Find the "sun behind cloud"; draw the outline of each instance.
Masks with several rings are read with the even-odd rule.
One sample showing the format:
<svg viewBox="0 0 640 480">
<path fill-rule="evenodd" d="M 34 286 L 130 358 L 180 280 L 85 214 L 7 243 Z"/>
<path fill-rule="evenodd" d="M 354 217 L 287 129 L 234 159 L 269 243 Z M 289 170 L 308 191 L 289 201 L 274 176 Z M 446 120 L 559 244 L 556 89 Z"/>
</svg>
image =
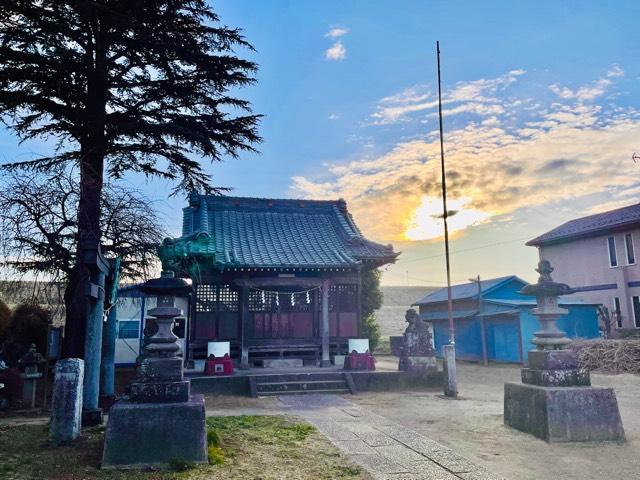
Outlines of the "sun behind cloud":
<svg viewBox="0 0 640 480">
<path fill-rule="evenodd" d="M 441 238 L 444 234 L 443 219 L 442 220 L 443 212 L 442 199 L 425 195 L 422 198 L 421 204 L 416 210 L 411 220 L 405 233 L 406 238 L 411 241 L 430 240 Z M 449 211 L 448 225 L 450 233 L 462 231 L 471 226 L 481 223 L 491 217 L 491 213 L 478 210 L 471 207 L 469 198 L 460 198 L 456 199 L 449 199 L 447 207 Z"/>
</svg>

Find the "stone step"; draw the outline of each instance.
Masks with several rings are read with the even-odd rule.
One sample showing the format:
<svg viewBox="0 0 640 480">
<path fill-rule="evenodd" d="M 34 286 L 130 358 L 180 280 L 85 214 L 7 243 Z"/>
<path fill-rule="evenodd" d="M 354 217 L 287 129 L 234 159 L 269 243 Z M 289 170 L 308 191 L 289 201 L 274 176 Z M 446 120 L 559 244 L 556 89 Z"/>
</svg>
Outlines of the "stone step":
<svg viewBox="0 0 640 480">
<path fill-rule="evenodd" d="M 342 389 L 309 390 L 291 391 L 281 391 L 263 392 L 259 392 L 257 396 L 267 396 L 284 395 L 307 394 L 347 394 L 351 392 L 346 388 Z"/>
<path fill-rule="evenodd" d="M 252 375 L 257 383 L 289 382 L 314 381 L 344 381 L 344 374 L 341 372 L 329 372 L 323 373 L 319 372 L 317 373 L 285 373 L 257 375 Z"/>
<path fill-rule="evenodd" d="M 314 391 L 337 390 L 348 390 L 348 386 L 345 380 L 326 381 L 322 380 L 318 380 L 316 381 L 286 382 L 258 382 L 256 385 L 259 394 L 266 392 L 301 392 L 313 390 Z"/>
</svg>

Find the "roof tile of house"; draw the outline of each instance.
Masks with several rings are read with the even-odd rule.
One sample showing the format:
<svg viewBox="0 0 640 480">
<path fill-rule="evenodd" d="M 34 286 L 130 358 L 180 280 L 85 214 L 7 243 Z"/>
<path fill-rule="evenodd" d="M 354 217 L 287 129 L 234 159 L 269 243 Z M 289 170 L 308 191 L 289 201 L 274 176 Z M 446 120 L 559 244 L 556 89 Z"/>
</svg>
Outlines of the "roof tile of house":
<svg viewBox="0 0 640 480">
<path fill-rule="evenodd" d="M 624 228 L 636 226 L 640 225 L 640 203 L 609 211 L 580 218 L 569 221 L 525 243 L 530 246 L 539 246 L 550 243 L 557 243 L 574 239 L 608 232 Z"/>
</svg>

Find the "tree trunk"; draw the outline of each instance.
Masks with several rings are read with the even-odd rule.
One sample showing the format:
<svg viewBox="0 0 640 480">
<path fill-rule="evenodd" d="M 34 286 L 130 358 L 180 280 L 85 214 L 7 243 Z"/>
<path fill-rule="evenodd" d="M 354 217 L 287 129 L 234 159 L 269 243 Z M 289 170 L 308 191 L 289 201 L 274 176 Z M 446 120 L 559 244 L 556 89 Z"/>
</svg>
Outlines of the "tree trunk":
<svg viewBox="0 0 640 480">
<path fill-rule="evenodd" d="M 87 137 L 81 140 L 80 183 L 80 195 L 78 207 L 76 261 L 65 292 L 66 322 L 65 328 L 64 355 L 68 358 L 84 358 L 84 347 L 88 307 L 87 289 L 90 272 L 85 264 L 84 250 L 100 243 L 101 235 L 100 215 L 101 211 L 100 204 L 103 182 L 104 157 L 106 148 L 105 139 L 107 88 L 106 49 L 102 27 L 97 11 L 92 23 L 93 50 L 87 53 L 87 62 L 90 66 L 87 85 L 86 110 L 85 121 L 87 128 Z"/>
</svg>

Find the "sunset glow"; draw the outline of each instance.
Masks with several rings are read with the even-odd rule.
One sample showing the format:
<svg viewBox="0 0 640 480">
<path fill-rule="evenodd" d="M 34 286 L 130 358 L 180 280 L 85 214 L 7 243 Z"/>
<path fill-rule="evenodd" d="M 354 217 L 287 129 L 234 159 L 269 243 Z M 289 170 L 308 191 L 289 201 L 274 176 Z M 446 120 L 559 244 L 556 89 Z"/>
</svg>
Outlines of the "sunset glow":
<svg viewBox="0 0 640 480">
<path fill-rule="evenodd" d="M 405 233 L 406 238 L 413 241 L 436 239 L 443 236 L 442 205 L 442 199 L 423 195 L 421 204 L 417 209 Z M 453 233 L 464 230 L 468 227 L 482 222 L 492 215 L 489 213 L 474 209 L 468 206 L 471 201 L 467 198 L 459 198 L 448 200 L 448 209 L 450 212 L 455 211 L 454 215 L 450 216 L 448 220 L 449 232 Z"/>
</svg>

